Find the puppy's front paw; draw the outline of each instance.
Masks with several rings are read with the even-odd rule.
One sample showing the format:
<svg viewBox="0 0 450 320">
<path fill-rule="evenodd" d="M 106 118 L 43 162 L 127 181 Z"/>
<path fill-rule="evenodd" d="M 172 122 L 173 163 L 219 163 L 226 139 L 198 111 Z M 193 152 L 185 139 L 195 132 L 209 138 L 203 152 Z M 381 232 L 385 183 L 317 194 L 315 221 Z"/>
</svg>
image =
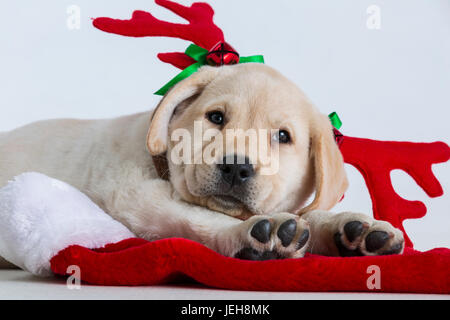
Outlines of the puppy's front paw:
<svg viewBox="0 0 450 320">
<path fill-rule="evenodd" d="M 308 223 L 304 220 L 296 216 L 289 214 L 279 214 L 271 217 L 264 217 L 260 216 L 254 217 L 243 223 L 242 240 L 240 243 L 241 248 L 235 256 L 237 259 L 259 261 L 279 259 L 299 258 L 303 257 L 307 249 L 310 237 L 310 233 Z"/>
<path fill-rule="evenodd" d="M 334 241 L 340 256 L 346 257 L 357 256 L 369 256 L 384 255 L 401 254 L 404 249 L 404 239 L 403 234 L 400 230 L 393 227 L 390 223 L 382 221 L 375 220 L 362 214 L 352 213 L 343 213 L 335 216 L 336 221 L 334 235 Z"/>
</svg>

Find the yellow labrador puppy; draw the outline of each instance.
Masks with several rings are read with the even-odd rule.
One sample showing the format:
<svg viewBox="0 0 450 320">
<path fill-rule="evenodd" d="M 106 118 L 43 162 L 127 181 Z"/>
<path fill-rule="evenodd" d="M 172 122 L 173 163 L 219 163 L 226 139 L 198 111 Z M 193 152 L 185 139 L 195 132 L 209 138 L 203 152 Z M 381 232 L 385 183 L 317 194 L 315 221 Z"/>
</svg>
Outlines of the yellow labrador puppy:
<svg viewBox="0 0 450 320">
<path fill-rule="evenodd" d="M 334 139 L 331 123 L 325 115 L 320 114 L 302 92 L 292 83 L 270 67 L 260 64 L 243 64 L 218 68 L 206 67 L 174 87 L 164 98 L 154 112 L 138 114 L 110 120 L 54 120 L 35 123 L 13 131 L 0 134 L 0 187 L 22 172 L 36 171 L 69 183 L 83 192 L 114 218 L 125 225 L 138 236 L 150 240 L 179 237 L 197 241 L 226 256 L 257 260 L 301 257 L 308 251 L 318 254 L 334 256 L 373 255 L 399 253 L 403 251 L 403 234 L 388 223 L 375 220 L 363 214 L 351 213 L 333 214 L 326 212 L 339 202 L 347 188 L 343 159 Z M 277 149 L 274 172 L 262 174 L 264 166 L 260 155 L 249 152 L 250 145 L 238 152 L 233 147 L 249 128 L 263 133 L 270 150 Z M 201 143 L 194 143 L 180 153 L 178 140 L 173 138 L 176 132 L 186 132 L 195 136 L 198 125 L 213 133 L 210 139 L 201 139 Z M 208 163 L 193 159 L 210 148 L 213 161 Z M 310 205 L 305 206 L 306 201 L 312 194 L 316 194 Z M 211 148 L 220 139 L 224 148 Z M 234 138 L 230 140 L 226 132 L 234 131 Z M 174 154 L 180 154 L 181 162 Z"/>
</svg>

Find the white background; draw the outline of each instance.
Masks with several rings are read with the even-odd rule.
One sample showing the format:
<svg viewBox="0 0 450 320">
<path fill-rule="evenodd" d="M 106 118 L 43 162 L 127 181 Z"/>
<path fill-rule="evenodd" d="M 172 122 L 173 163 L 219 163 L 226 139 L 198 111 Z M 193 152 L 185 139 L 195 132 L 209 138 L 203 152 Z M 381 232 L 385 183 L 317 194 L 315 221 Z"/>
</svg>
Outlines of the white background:
<svg viewBox="0 0 450 320">
<path fill-rule="evenodd" d="M 450 98 L 450 0 L 339 0 L 263 0 L 209 0 L 216 11 L 216 23 L 223 28 L 229 42 L 243 55 L 264 54 L 268 64 L 278 69 L 300 86 L 324 113 L 337 111 L 344 122 L 343 132 L 350 135 L 385 140 L 441 141 L 449 142 Z M 92 27 L 90 18 L 101 16 L 128 19 L 134 9 L 148 10 L 163 20 L 182 21 L 151 1 L 74 0 L 0 1 L 0 132 L 37 120 L 51 118 L 101 118 L 118 116 L 151 109 L 157 104 L 159 98 L 152 94 L 179 71 L 157 61 L 157 52 L 183 51 L 188 44 L 180 40 L 160 38 L 126 38 L 100 32 Z M 450 196 L 430 200 L 406 173 L 393 172 L 394 184 L 400 195 L 411 200 L 424 200 L 430 211 L 424 219 L 406 221 L 405 228 L 420 250 L 438 247 L 450 247 Z M 371 203 L 362 178 L 353 168 L 348 167 L 352 187 L 337 210 L 356 210 L 371 213 Z M 81 30 L 70 30 L 67 26 L 67 7 L 76 4 L 81 8 Z M 371 4 L 381 8 L 381 30 L 368 30 L 366 23 L 369 16 L 366 11 Z M 434 166 L 434 171 L 446 190 L 450 192 L 450 165 Z M 192 1 L 180 1 L 188 5 Z"/>
</svg>

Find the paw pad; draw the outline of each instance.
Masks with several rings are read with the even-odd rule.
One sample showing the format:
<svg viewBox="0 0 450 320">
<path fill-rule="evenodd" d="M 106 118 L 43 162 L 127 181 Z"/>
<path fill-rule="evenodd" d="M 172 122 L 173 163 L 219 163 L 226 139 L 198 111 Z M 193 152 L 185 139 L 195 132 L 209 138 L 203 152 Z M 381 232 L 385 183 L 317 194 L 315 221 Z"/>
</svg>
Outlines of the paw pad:
<svg viewBox="0 0 450 320">
<path fill-rule="evenodd" d="M 298 250 L 304 247 L 308 241 L 310 236 L 310 234 L 309 230 L 304 230 L 302 234 L 299 238 L 297 245 L 297 248 Z"/>
<path fill-rule="evenodd" d="M 339 252 L 339 256 L 344 257 L 350 257 L 363 256 L 363 255 L 359 249 L 359 248 L 355 250 L 348 249 L 343 243 L 342 240 L 342 234 L 340 233 L 336 233 L 334 236 L 334 240 L 336 245 Z"/>
<path fill-rule="evenodd" d="M 270 241 L 272 228 L 271 224 L 269 220 L 263 220 L 254 225 L 253 229 L 252 227 L 251 236 L 260 242 L 264 244 L 268 243 Z"/>
<path fill-rule="evenodd" d="M 388 233 L 383 231 L 374 231 L 367 235 L 366 240 L 366 250 L 369 252 L 374 252 L 384 247 L 389 239 L 390 238 Z"/>
<path fill-rule="evenodd" d="M 394 245 L 387 251 L 382 254 L 385 255 L 393 255 L 400 254 L 402 252 L 403 248 L 404 241 L 403 243 L 403 241 Z"/>
<path fill-rule="evenodd" d="M 355 241 L 359 236 L 361 236 L 364 231 L 364 224 L 358 221 L 353 221 L 348 223 L 344 226 L 344 231 L 348 240 L 351 242 Z"/>
<path fill-rule="evenodd" d="M 260 261 L 291 258 L 295 259 L 303 257 L 306 251 L 308 242 L 310 237 L 309 227 L 307 222 L 291 214 L 285 213 L 281 213 L 278 215 L 259 217 L 257 216 L 248 221 L 244 222 L 246 229 L 244 236 L 239 243 L 242 246 L 235 252 L 239 253 L 232 255 L 236 258 L 244 260 Z"/>
<path fill-rule="evenodd" d="M 243 260 L 258 261 L 265 261 L 272 260 L 281 259 L 282 257 L 278 255 L 278 253 L 274 251 L 270 251 L 260 252 L 254 249 L 250 248 L 243 248 L 235 257 L 235 258 Z"/>
<path fill-rule="evenodd" d="M 349 216 L 346 223 L 337 223 L 336 233 L 334 235 L 334 241 L 338 252 L 340 256 L 345 257 L 387 255 L 402 254 L 404 246 L 404 240 L 401 233 L 388 223 L 374 220 L 369 224 L 367 217 L 361 217 L 361 221 Z M 340 217 L 345 219 L 347 216 L 343 213 Z"/>
<path fill-rule="evenodd" d="M 297 222 L 293 219 L 292 219 L 285 222 L 280 226 L 277 234 L 282 243 L 283 247 L 287 248 L 292 242 L 297 232 Z"/>
</svg>

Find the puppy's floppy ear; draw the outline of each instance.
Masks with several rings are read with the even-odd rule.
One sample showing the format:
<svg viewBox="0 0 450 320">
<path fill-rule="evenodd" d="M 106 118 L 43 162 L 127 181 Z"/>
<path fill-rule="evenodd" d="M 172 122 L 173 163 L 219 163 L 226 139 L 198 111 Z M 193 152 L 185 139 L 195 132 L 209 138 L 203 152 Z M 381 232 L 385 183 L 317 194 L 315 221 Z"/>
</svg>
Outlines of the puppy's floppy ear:
<svg viewBox="0 0 450 320">
<path fill-rule="evenodd" d="M 199 94 L 217 75 L 220 69 L 211 67 L 204 67 L 188 78 L 179 83 L 172 89 L 168 93 L 159 104 L 152 118 L 147 137 L 147 146 L 149 151 L 152 156 L 156 156 L 161 155 L 167 152 L 168 144 L 168 133 L 170 121 L 176 109 L 179 104 L 194 96 Z"/>
<path fill-rule="evenodd" d="M 348 186 L 348 182 L 344 166 L 343 157 L 336 142 L 334 137 L 331 123 L 328 117 L 318 113 L 313 122 L 313 126 L 311 129 L 311 155 L 314 167 L 315 181 L 315 198 L 311 204 L 300 211 L 301 214 L 315 210 L 328 210 L 335 206 L 342 198 Z"/>
</svg>

